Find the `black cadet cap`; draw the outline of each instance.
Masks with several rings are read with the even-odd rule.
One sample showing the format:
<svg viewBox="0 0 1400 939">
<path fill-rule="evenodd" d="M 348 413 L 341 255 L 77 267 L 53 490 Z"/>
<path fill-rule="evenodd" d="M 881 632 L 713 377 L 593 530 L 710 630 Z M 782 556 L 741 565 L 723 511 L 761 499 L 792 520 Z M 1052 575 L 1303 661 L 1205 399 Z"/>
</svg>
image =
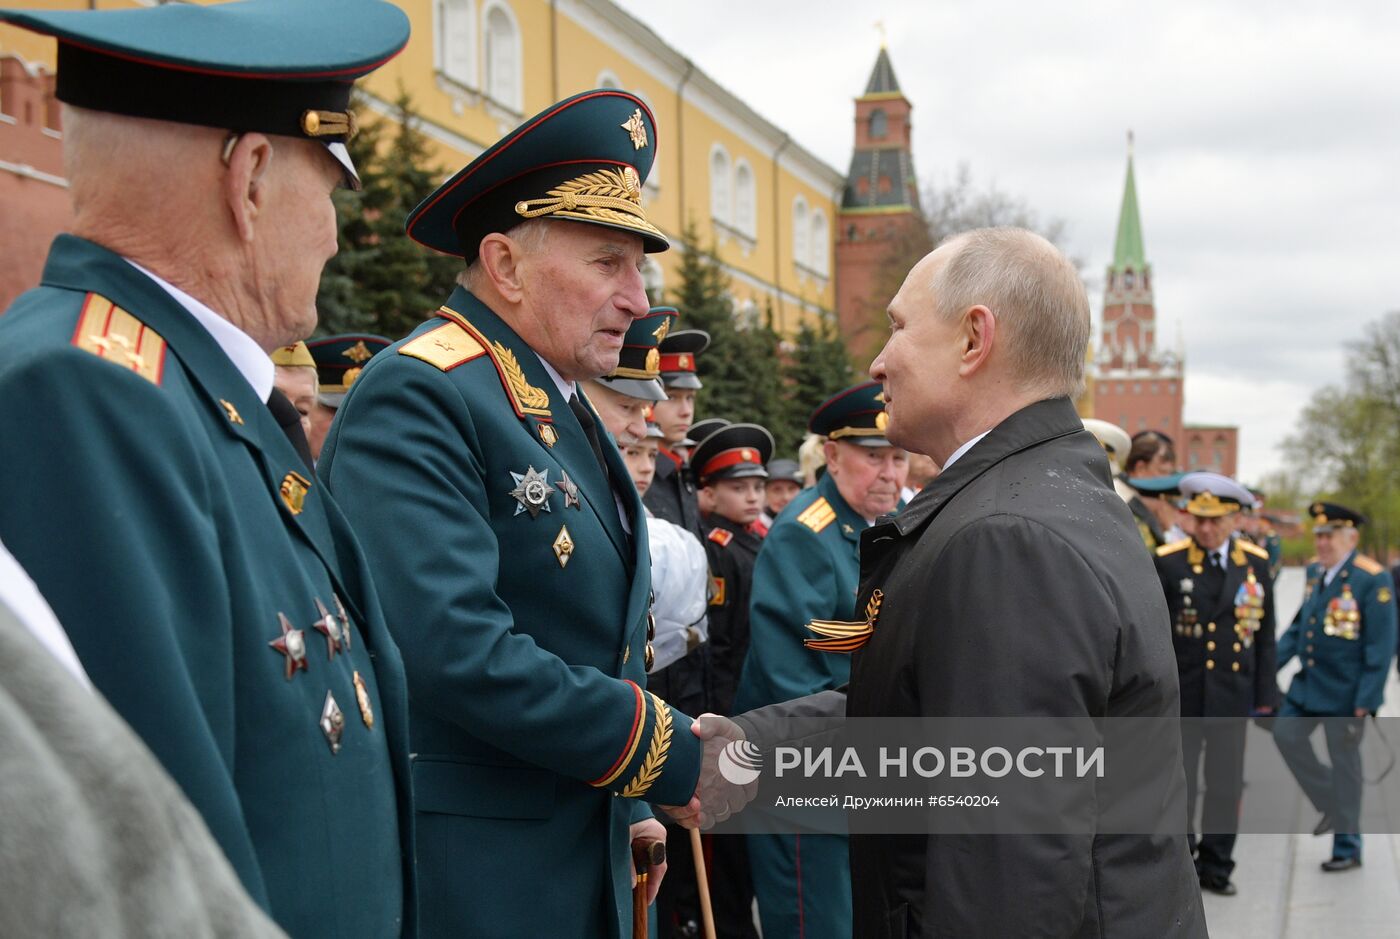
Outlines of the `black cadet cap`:
<svg viewBox="0 0 1400 939">
<path fill-rule="evenodd" d="M 318 374 L 318 400 L 327 407 L 338 407 L 368 360 L 391 344 L 388 338 L 371 334 L 346 334 L 310 339 L 306 345 L 316 366 Z"/>
<path fill-rule="evenodd" d="M 381 66 L 404 48 L 409 36 L 409 20 L 401 9 L 381 0 L 240 0 L 217 4 L 172 4 L 149 8 L 51 11 L 0 9 L 0 21 L 58 39 L 56 97 L 64 103 L 92 110 L 244 132 L 261 132 L 313 140 L 325 144 L 355 186 L 359 183 L 344 143 L 355 131 L 349 103 L 353 80 Z"/>
<path fill-rule="evenodd" d="M 660 346 L 661 357 L 660 364 L 662 382 L 667 388 L 688 389 L 699 389 L 703 386 L 696 373 L 698 366 L 698 356 L 709 346 L 711 339 L 707 332 L 697 329 L 671 331 Z"/>
<path fill-rule="evenodd" d="M 691 465 L 696 477 L 702 485 L 720 479 L 767 478 L 768 474 L 765 465 L 771 457 L 774 446 L 773 438 L 765 428 L 755 424 L 735 423 L 715 429 L 698 444 L 691 456 Z"/>
<path fill-rule="evenodd" d="M 804 485 L 805 481 L 799 465 L 795 460 L 781 458 L 770 461 L 767 465 L 770 481 L 787 481 L 795 483 L 800 486 Z"/>
</svg>

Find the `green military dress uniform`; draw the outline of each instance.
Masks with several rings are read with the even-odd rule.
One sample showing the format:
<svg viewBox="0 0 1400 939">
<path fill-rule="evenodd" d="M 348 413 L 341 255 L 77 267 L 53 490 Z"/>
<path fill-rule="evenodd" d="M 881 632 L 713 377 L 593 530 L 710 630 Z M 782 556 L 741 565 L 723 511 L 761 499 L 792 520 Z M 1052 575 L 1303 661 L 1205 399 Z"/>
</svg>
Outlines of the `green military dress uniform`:
<svg viewBox="0 0 1400 939">
<path fill-rule="evenodd" d="M 869 525 L 842 497 L 833 478 L 823 473 L 816 486 L 799 493 L 775 521 L 758 554 L 753 577 L 749 647 L 734 703 L 735 714 L 847 685 L 850 676 L 851 656 L 806 644 L 816 638 L 807 625 L 818 620 L 854 621 L 860 569 L 859 536 Z M 750 866 L 765 937 L 844 938 L 850 935 L 852 915 L 847 837 L 840 835 L 749 834 L 748 839 Z M 808 428 L 827 437 L 872 446 L 886 446 L 881 385 L 869 381 L 834 396 L 815 410 Z"/>
<path fill-rule="evenodd" d="M 342 403 L 317 469 L 331 490 L 347 504 L 379 577 L 384 606 L 403 653 L 408 678 L 419 854 L 421 932 L 430 937 L 623 936 L 632 933 L 630 823 L 652 816 L 647 802 L 685 805 L 696 789 L 701 751 L 687 718 L 644 690 L 649 633 L 650 572 L 644 512 L 621 457 L 606 435 L 596 453 L 588 432 L 598 417 L 581 398 L 572 406 L 540 358 L 502 318 L 460 286 L 434 318 L 368 362 Z M 409 233 L 432 246 L 473 259 L 486 232 L 508 230 L 530 206 L 556 207 L 562 219 L 590 223 L 589 201 L 531 197 L 550 191 L 588 193 L 592 166 L 611 179 L 604 223 L 642 234 L 639 194 L 651 157 L 654 129 L 645 105 L 627 93 L 608 91 L 577 95 L 529 121 L 455 176 L 409 218 Z"/>
<path fill-rule="evenodd" d="M 94 684 L 149 746 L 196 807 L 253 898 L 293 937 L 413 934 L 414 903 L 405 685 L 401 661 L 386 628 L 364 557 L 341 511 L 314 479 L 255 387 L 186 304 L 125 258 L 90 240 L 64 235 L 53 242 L 40 286 L 21 296 L 0 320 L 0 492 L 0 534 L 54 608 Z M 391 4 L 361 0 L 249 0 L 239 3 L 97 11 L 0 10 L 0 20 L 58 38 L 57 97 L 66 104 L 118 115 L 319 141 L 356 183 L 344 142 L 352 131 L 350 83 L 396 54 L 408 42 L 409 20 Z M 125 224 L 138 237 L 157 220 L 136 216 Z M 96 168 L 86 169 L 85 185 L 101 186 Z"/>
<path fill-rule="evenodd" d="M 1304 600 L 1288 629 L 1279 637 L 1277 661 L 1280 669 L 1297 655 L 1302 667 L 1292 680 L 1274 726 L 1275 739 L 1286 762 L 1314 806 L 1334 823 L 1333 860 L 1359 861 L 1362 852 L 1359 825 L 1362 791 L 1360 744 L 1363 725 L 1354 716 L 1356 708 L 1375 713 L 1382 703 L 1385 683 L 1397 643 L 1397 615 L 1394 586 L 1388 571 L 1373 559 L 1353 551 L 1328 583 L 1324 583 L 1325 569 L 1317 562 L 1308 564 Z M 1366 521 L 1359 513 L 1331 503 L 1318 502 L 1310 508 L 1318 527 L 1357 527 Z M 1323 723 L 1331 767 L 1320 764 L 1309 739 L 1318 724 Z"/>
</svg>

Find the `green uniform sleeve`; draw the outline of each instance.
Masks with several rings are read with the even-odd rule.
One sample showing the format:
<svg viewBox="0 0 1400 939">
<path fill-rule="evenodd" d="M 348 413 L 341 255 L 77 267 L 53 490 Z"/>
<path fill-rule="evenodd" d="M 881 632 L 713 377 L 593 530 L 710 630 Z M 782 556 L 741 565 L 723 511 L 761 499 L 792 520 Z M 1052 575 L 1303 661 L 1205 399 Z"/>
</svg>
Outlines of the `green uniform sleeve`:
<svg viewBox="0 0 1400 939">
<path fill-rule="evenodd" d="M 1378 710 L 1382 702 L 1390 664 L 1396 653 L 1397 633 L 1397 616 L 1393 585 L 1389 573 L 1383 572 L 1371 577 L 1365 589 L 1357 599 L 1361 608 L 1363 625 L 1361 639 L 1363 643 L 1362 671 L 1354 707 L 1372 712 Z"/>
</svg>

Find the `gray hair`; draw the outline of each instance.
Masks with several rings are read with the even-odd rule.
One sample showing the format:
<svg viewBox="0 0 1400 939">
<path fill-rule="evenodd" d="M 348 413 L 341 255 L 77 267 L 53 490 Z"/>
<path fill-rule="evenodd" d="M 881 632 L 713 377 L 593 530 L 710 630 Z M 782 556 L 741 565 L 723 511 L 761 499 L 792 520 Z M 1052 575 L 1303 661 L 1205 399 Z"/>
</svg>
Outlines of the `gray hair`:
<svg viewBox="0 0 1400 939">
<path fill-rule="evenodd" d="M 1002 227 L 973 230 L 946 240 L 956 251 L 938 270 L 930 285 L 939 315 L 952 320 L 974 305 L 984 305 L 996 315 L 999 342 L 1003 345 L 1020 391 L 1033 390 L 1055 396 L 1077 397 L 1083 391 L 1091 315 L 1085 288 L 1073 264 L 1048 240 L 1023 228 Z"/>
<path fill-rule="evenodd" d="M 509 237 L 519 245 L 527 253 L 533 253 L 543 249 L 550 226 L 547 219 L 529 219 L 519 223 L 504 232 Z M 457 276 L 457 284 L 474 293 L 485 275 L 478 256 L 470 262 Z"/>
</svg>

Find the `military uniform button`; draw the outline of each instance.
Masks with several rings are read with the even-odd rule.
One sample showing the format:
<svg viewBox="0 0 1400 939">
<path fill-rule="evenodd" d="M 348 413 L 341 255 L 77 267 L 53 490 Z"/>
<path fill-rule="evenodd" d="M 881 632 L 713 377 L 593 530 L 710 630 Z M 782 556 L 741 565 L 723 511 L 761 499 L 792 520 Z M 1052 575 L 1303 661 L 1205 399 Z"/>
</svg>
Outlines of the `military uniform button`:
<svg viewBox="0 0 1400 939">
<path fill-rule="evenodd" d="M 654 652 L 651 643 L 647 643 L 645 647 L 644 658 L 644 666 L 647 671 L 650 671 L 654 662 Z"/>
<path fill-rule="evenodd" d="M 1212 622 L 1208 624 L 1207 629 L 1208 632 L 1213 633 L 1216 631 L 1216 624 Z"/>
<path fill-rule="evenodd" d="M 1311 666 L 1315 666 L 1315 661 L 1311 657 L 1308 661 L 1308 666 L 1313 667 Z"/>
<path fill-rule="evenodd" d="M 1306 651 L 1310 653 L 1314 652 L 1314 646 L 1310 644 L 1306 647 Z"/>
<path fill-rule="evenodd" d="M 1215 664 L 1214 660 L 1206 660 L 1205 666 L 1208 670 L 1212 670 L 1215 668 Z"/>
<path fill-rule="evenodd" d="M 1315 625 L 1316 623 L 1316 617 L 1314 616 L 1315 617 L 1310 617 L 1309 622 L 1310 625 Z"/>
<path fill-rule="evenodd" d="M 1206 642 L 1206 650 L 1212 652 L 1216 650 L 1216 644 L 1213 639 Z"/>
<path fill-rule="evenodd" d="M 1233 672 L 1240 672 L 1240 663 L 1236 661 L 1231 663 L 1231 667 Z"/>
<path fill-rule="evenodd" d="M 1306 634 L 1306 638 L 1310 639 L 1314 637 L 1314 632 L 1310 630 Z"/>
<path fill-rule="evenodd" d="M 1233 651 L 1238 653 L 1242 651 L 1242 644 L 1236 641 L 1233 645 Z"/>
</svg>

